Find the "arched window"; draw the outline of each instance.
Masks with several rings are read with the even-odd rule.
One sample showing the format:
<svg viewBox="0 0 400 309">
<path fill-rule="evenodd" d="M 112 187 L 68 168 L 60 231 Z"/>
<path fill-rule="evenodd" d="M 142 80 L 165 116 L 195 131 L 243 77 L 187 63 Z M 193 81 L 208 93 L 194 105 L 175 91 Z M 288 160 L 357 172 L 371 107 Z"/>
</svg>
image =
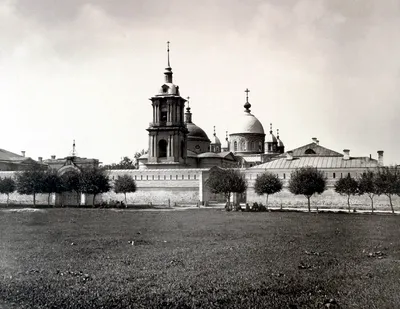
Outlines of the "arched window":
<svg viewBox="0 0 400 309">
<path fill-rule="evenodd" d="M 243 142 L 241 142 L 241 145 L 240 150 L 245 151 L 246 149 L 246 144 L 243 140 Z"/>
<path fill-rule="evenodd" d="M 164 102 L 162 105 L 161 103 L 160 110 L 160 121 L 163 122 L 167 121 L 167 115 L 168 111 L 167 106 Z"/>
<path fill-rule="evenodd" d="M 158 144 L 159 146 L 159 157 L 166 157 L 167 155 L 167 141 L 163 139 L 161 139 Z"/>
<path fill-rule="evenodd" d="M 314 150 L 312 149 L 307 149 L 305 152 L 305 154 L 316 154 Z"/>
<path fill-rule="evenodd" d="M 237 141 L 234 141 L 234 150 L 236 153 L 237 149 Z"/>
<path fill-rule="evenodd" d="M 249 150 L 255 150 L 255 142 L 253 142 L 255 141 L 251 142 L 251 149 Z"/>
</svg>

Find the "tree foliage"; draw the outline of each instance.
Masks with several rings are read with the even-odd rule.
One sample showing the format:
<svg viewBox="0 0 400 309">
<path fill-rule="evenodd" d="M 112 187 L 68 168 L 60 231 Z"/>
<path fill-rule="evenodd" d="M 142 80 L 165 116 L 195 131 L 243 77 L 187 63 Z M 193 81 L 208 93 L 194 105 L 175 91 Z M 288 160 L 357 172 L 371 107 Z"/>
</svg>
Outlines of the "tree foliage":
<svg viewBox="0 0 400 309">
<path fill-rule="evenodd" d="M 374 211 L 374 196 L 379 194 L 376 184 L 376 174 L 373 172 L 369 170 L 361 174 L 361 175 L 358 180 L 358 194 L 360 195 L 367 194 L 371 201 L 371 208 L 372 214 Z"/>
<path fill-rule="evenodd" d="M 126 195 L 128 193 L 132 193 L 136 192 L 137 186 L 136 188 L 136 183 L 132 176 L 125 174 L 126 175 L 118 176 L 118 177 L 115 181 L 114 185 L 114 189 L 115 193 L 123 193 L 125 197 L 125 204 L 127 204 Z"/>
<path fill-rule="evenodd" d="M 63 192 L 74 192 L 76 193 L 76 197 L 77 205 L 81 204 L 80 203 L 80 196 L 82 192 L 81 187 L 81 182 L 80 171 L 76 170 L 72 170 L 65 173 L 61 176 L 61 181 L 63 189 Z"/>
<path fill-rule="evenodd" d="M 226 197 L 228 204 L 230 200 L 231 193 L 243 193 L 247 188 L 247 183 L 243 175 L 238 171 L 231 169 L 223 169 L 218 168 L 211 170 L 209 177 L 206 181 L 206 185 L 212 193 L 220 194 L 222 193 Z"/>
<path fill-rule="evenodd" d="M 6 178 L 0 178 L 0 193 L 2 194 L 6 194 L 7 196 L 7 207 L 9 204 L 9 194 L 14 192 L 15 190 L 16 192 L 16 184 L 14 180 L 14 179 L 8 177 Z"/>
<path fill-rule="evenodd" d="M 324 175 L 322 171 L 320 171 L 313 167 L 303 167 L 292 172 L 289 183 L 289 191 L 296 195 L 303 195 L 307 198 L 308 202 L 308 211 L 311 212 L 310 205 L 310 200 L 311 196 L 315 194 L 319 194 L 323 193 L 326 189 L 326 180 Z"/>
<path fill-rule="evenodd" d="M 351 195 L 355 195 L 359 192 L 358 184 L 357 180 L 353 179 L 349 174 L 348 176 L 340 179 L 336 182 L 334 187 L 335 191 L 336 192 L 342 195 L 346 195 L 348 197 L 347 198 L 348 209 L 350 213 L 350 199 Z"/>
<path fill-rule="evenodd" d="M 283 184 L 281 180 L 275 174 L 267 173 L 267 172 L 257 177 L 254 187 L 255 192 L 259 195 L 266 195 L 266 207 L 268 207 L 268 196 L 279 192 L 282 190 Z"/>
<path fill-rule="evenodd" d="M 63 184 L 61 177 L 58 175 L 57 171 L 53 169 L 48 169 L 50 170 L 45 171 L 43 179 L 43 185 L 42 183 L 41 193 L 45 193 L 48 194 L 48 205 L 50 205 L 50 197 L 52 193 L 61 193 L 65 190 Z"/>
<path fill-rule="evenodd" d="M 400 195 L 400 169 L 396 166 L 392 166 L 388 167 L 383 167 L 379 168 L 375 179 L 376 191 L 378 195 L 382 194 L 386 195 L 389 199 L 389 201 L 392 213 L 394 213 L 394 209 L 392 201 L 392 196 L 396 194 L 396 195 Z"/>
<path fill-rule="evenodd" d="M 92 205 L 94 206 L 95 198 L 98 194 L 103 193 L 110 191 L 111 187 L 108 176 L 103 168 L 95 167 L 91 167 L 83 169 L 80 175 L 80 188 L 81 192 L 88 194 L 93 194 L 93 201 Z"/>
<path fill-rule="evenodd" d="M 43 192 L 43 182 L 45 175 L 45 171 L 41 165 L 35 164 L 29 169 L 25 171 L 16 174 L 17 192 L 21 194 L 33 195 L 33 205 L 36 206 L 36 194 Z"/>
</svg>

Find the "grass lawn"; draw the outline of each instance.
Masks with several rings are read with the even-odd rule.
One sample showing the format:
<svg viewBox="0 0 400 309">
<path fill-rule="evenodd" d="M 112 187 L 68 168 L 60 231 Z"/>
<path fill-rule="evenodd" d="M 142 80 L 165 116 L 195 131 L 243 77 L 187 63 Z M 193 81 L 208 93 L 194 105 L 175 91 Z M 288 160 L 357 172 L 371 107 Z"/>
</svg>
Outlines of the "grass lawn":
<svg viewBox="0 0 400 309">
<path fill-rule="evenodd" d="M 0 211 L 0 308 L 326 308 L 323 303 L 331 303 L 330 308 L 359 308 L 400 308 L 400 217 L 388 215 L 282 213 L 240 213 L 209 209 L 196 209 L 184 211 L 120 211 L 105 209 L 44 209 L 34 212 L 16 212 Z"/>
</svg>

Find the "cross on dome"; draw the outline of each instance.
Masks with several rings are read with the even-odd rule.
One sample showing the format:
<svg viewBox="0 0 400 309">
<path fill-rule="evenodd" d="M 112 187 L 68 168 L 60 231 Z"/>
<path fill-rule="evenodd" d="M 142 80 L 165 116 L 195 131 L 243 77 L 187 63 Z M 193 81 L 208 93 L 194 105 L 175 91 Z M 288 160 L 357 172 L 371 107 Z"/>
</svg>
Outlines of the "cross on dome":
<svg viewBox="0 0 400 309">
<path fill-rule="evenodd" d="M 250 109 L 251 105 L 248 101 L 248 94 L 250 91 L 247 87 L 245 91 L 246 95 L 246 102 L 244 106 L 245 108 L 245 112 L 250 113 Z"/>
</svg>

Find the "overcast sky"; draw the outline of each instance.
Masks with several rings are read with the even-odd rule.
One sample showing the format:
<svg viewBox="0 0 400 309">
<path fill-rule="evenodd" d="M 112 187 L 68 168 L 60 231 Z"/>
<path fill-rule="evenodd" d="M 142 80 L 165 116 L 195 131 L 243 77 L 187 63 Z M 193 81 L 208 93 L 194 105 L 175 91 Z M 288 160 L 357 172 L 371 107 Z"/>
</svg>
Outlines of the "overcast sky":
<svg viewBox="0 0 400 309">
<path fill-rule="evenodd" d="M 211 138 L 214 124 L 220 139 L 235 125 L 235 116 L 242 113 L 245 100 L 244 89 L 249 88 L 252 113 L 262 122 L 268 134 L 270 121 L 278 129 L 287 150 L 309 143 L 312 137 L 318 137 L 321 145 L 339 151 L 348 148 L 353 156 L 377 156 L 377 150 L 385 150 L 385 163 L 400 163 L 400 6 L 398 0 L 204 0 L 200 1 L 182 0 L 157 1 L 153 0 L 0 0 L 0 56 L 1 148 L 19 153 L 24 149 L 31 158 L 69 155 L 75 138 L 79 156 L 97 158 L 105 163 L 118 162 L 123 155 L 133 157 L 134 152 L 148 147 L 147 129 L 152 116 L 150 97 L 156 94 L 163 82 L 163 74 L 166 63 L 166 41 L 171 41 L 171 64 L 174 74 L 174 82 L 180 86 L 182 97 L 190 96 L 194 122 L 205 130 Z"/>
</svg>

